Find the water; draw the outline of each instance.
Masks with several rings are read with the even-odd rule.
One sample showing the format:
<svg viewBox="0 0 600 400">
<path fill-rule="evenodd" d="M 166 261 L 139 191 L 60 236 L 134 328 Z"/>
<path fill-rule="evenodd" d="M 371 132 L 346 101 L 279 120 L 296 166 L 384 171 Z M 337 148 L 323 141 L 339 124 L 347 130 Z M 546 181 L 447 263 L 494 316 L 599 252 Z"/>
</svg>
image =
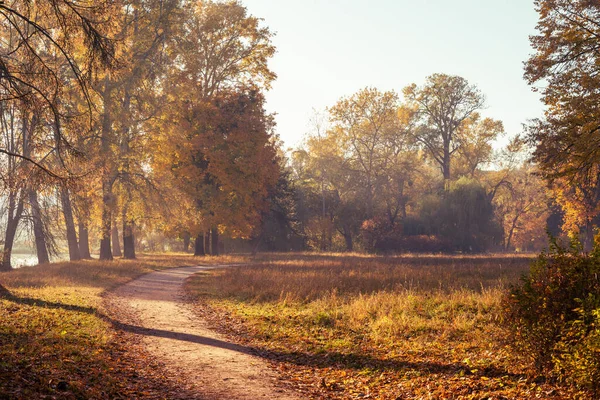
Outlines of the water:
<svg viewBox="0 0 600 400">
<path fill-rule="evenodd" d="M 21 267 L 37 265 L 38 261 L 36 254 L 28 253 L 12 253 L 11 259 L 11 263 L 13 268 L 21 268 Z M 58 254 L 60 255 L 51 258 L 51 262 L 55 262 L 68 260 L 69 257 L 68 254 Z"/>
</svg>

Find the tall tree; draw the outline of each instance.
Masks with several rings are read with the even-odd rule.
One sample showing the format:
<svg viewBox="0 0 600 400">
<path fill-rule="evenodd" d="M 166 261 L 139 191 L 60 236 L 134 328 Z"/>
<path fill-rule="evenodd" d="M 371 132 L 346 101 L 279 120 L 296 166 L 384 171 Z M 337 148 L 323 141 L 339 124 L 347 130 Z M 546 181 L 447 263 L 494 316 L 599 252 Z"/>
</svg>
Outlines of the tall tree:
<svg viewBox="0 0 600 400">
<path fill-rule="evenodd" d="M 348 167 L 358 172 L 365 189 L 365 195 L 367 218 L 372 218 L 374 214 L 374 200 L 378 177 L 388 160 L 387 153 L 390 149 L 389 145 L 401 132 L 397 111 L 399 106 L 397 93 L 391 91 L 383 93 L 373 88 L 366 88 L 347 98 L 340 99 L 329 111 L 332 127 L 330 133 L 340 138 L 338 142 L 341 147 L 341 152 L 350 157 Z"/>
<path fill-rule="evenodd" d="M 419 88 L 415 83 L 404 89 L 404 94 L 410 106 L 415 109 L 420 122 L 415 135 L 416 139 L 422 144 L 432 158 L 439 165 L 446 183 L 452 178 L 451 169 L 451 162 L 453 155 L 461 148 L 460 130 L 464 123 L 478 110 L 483 108 L 486 100 L 477 87 L 469 84 L 463 77 L 441 74 L 433 74 L 427 78 L 425 85 Z"/>
<path fill-rule="evenodd" d="M 122 0 L 120 9 L 113 16 L 118 22 L 115 37 L 120 39 L 117 49 L 121 63 L 118 71 L 108 72 L 97 77 L 95 87 L 99 95 L 102 107 L 100 134 L 100 169 L 102 173 L 102 217 L 100 259 L 112 260 L 111 237 L 113 221 L 118 214 L 117 207 L 122 206 L 121 215 L 123 226 L 123 250 L 125 258 L 135 258 L 134 219 L 132 201 L 144 198 L 135 194 L 136 188 L 140 187 L 145 190 L 152 187 L 146 166 L 149 157 L 146 151 L 150 125 L 145 123 L 158 114 L 160 90 L 156 89 L 169 59 L 166 54 L 176 36 L 175 29 L 181 25 L 181 2 L 177 0 Z"/>
<path fill-rule="evenodd" d="M 211 253 L 218 250 L 217 242 L 219 230 L 235 237 L 248 237 L 259 224 L 262 212 L 267 205 L 266 199 L 269 190 L 276 182 L 278 175 L 278 167 L 275 148 L 271 139 L 272 131 L 272 119 L 265 114 L 262 95 L 254 90 L 243 92 L 223 93 L 210 102 L 205 102 L 189 111 L 174 130 L 170 132 L 161 146 L 170 156 L 163 160 L 166 164 L 156 164 L 157 168 L 170 169 L 180 189 L 193 199 L 197 210 L 201 217 L 201 222 L 195 230 L 195 235 L 211 230 Z"/>
<path fill-rule="evenodd" d="M 562 196 L 563 200 L 571 199 L 561 204 L 572 214 L 573 210 L 586 210 L 579 213 L 581 227 L 585 242 L 591 243 L 595 226 L 600 226 L 600 147 L 600 54 L 598 50 L 600 43 L 600 3 L 594 1 L 538 0 L 534 3 L 539 14 L 538 34 L 531 37 L 531 44 L 535 52 L 526 63 L 525 76 L 531 85 L 543 82 L 541 90 L 542 100 L 546 106 L 545 119 L 532 122 L 529 131 L 529 137 L 537 146 L 534 156 L 546 178 L 560 186 L 562 195 L 572 192 L 572 196 Z M 572 190 L 566 190 L 565 184 L 578 186 Z"/>
<path fill-rule="evenodd" d="M 208 1 L 194 3 L 186 14 L 181 33 L 174 47 L 174 58 L 165 87 L 169 102 L 169 129 L 163 129 L 157 144 L 163 149 L 176 147 L 174 157 L 153 157 L 158 170 L 173 169 L 180 191 L 193 199 L 196 218 L 183 217 L 191 224 L 183 229 L 199 239 L 204 234 L 205 241 L 204 252 L 212 250 L 206 243 L 212 236 L 209 231 L 226 230 L 234 236 L 249 235 L 259 219 L 262 205 L 268 187 L 274 178 L 275 150 L 271 142 L 273 119 L 264 113 L 262 90 L 269 87 L 275 76 L 266 63 L 276 50 L 271 43 L 272 33 L 237 1 L 217 2 Z M 183 185 L 190 177 L 195 179 Z M 183 226 L 180 219 L 175 225 Z M 243 142 L 234 142 L 234 137 Z M 230 184 L 237 181 L 237 187 Z"/>
</svg>

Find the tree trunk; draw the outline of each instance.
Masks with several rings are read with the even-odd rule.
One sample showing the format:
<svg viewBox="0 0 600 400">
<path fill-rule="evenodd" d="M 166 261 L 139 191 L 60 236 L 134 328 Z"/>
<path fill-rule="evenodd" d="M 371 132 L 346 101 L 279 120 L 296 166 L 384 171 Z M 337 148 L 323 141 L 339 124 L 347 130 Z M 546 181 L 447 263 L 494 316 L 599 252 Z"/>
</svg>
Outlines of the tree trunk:
<svg viewBox="0 0 600 400">
<path fill-rule="evenodd" d="M 206 254 L 208 255 L 212 254 L 210 244 L 210 231 L 207 231 L 204 235 L 204 249 Z"/>
<path fill-rule="evenodd" d="M 109 208 L 107 204 L 103 204 L 101 234 L 100 249 L 99 260 L 113 260 L 111 248 L 111 213 Z"/>
<path fill-rule="evenodd" d="M 252 256 L 256 256 L 256 253 L 257 255 L 261 243 L 264 235 L 264 230 L 261 230 L 261 232 L 254 245 L 251 254 Z"/>
<path fill-rule="evenodd" d="M 183 241 L 184 251 L 186 254 L 189 250 L 190 243 L 191 241 L 191 237 L 190 233 L 186 231 L 186 232 L 183 233 Z M 203 237 L 202 240 L 204 240 Z M 202 255 L 204 255 L 203 253 Z"/>
<path fill-rule="evenodd" d="M 204 256 L 206 255 L 205 248 L 205 240 L 204 233 L 199 233 L 201 234 L 198 234 L 195 240 L 194 252 L 194 256 Z"/>
<path fill-rule="evenodd" d="M 353 242 L 351 233 L 346 229 L 344 229 L 344 233 L 343 234 L 345 241 L 346 246 L 346 250 L 349 252 L 352 252 L 353 250 Z"/>
<path fill-rule="evenodd" d="M 135 247 L 134 226 L 134 222 L 131 220 L 127 220 L 124 214 L 123 229 L 123 235 L 124 259 L 136 259 Z"/>
<path fill-rule="evenodd" d="M 588 221 L 585 226 L 585 228 L 583 234 L 583 249 L 585 252 L 589 252 L 593 250 L 594 243 L 595 229 L 596 228 L 593 224 L 592 221 Z"/>
<path fill-rule="evenodd" d="M 64 187 L 61 187 L 60 192 L 63 214 L 65 221 L 66 230 L 70 261 L 76 261 L 81 259 L 79 252 L 79 250 L 75 228 L 71 203 L 69 195 L 68 189 Z"/>
<path fill-rule="evenodd" d="M 87 223 L 81 220 L 78 221 L 79 245 L 79 249 L 80 255 L 82 259 L 92 259 L 89 245 L 89 233 Z"/>
<path fill-rule="evenodd" d="M 366 190 L 367 188 L 366 195 L 366 218 L 368 219 L 372 219 L 374 215 L 374 211 L 373 198 L 373 196 L 374 198 L 372 181 L 370 176 L 368 176 Z"/>
<path fill-rule="evenodd" d="M 451 178 L 450 163 L 451 158 L 450 145 L 450 139 L 444 139 L 444 149 L 442 169 L 445 186 L 445 190 L 449 190 L 449 183 Z"/>
<path fill-rule="evenodd" d="M 508 251 L 510 247 L 513 235 L 515 230 L 517 226 L 518 220 L 521 214 L 517 212 L 511 223 L 511 226 L 509 230 L 508 236 L 505 243 L 505 250 Z"/>
<path fill-rule="evenodd" d="M 112 95 L 113 86 L 108 73 L 104 82 L 104 91 L 102 92 L 103 110 L 101 140 L 101 146 L 103 166 L 102 195 L 102 215 L 100 249 L 99 260 L 113 260 L 111 248 L 111 233 L 112 213 L 111 209 L 112 197 L 112 188 L 111 177 L 113 174 L 113 166 L 110 164 L 113 158 L 111 153 L 112 137 Z"/>
<path fill-rule="evenodd" d="M 30 188 L 28 197 L 30 204 L 33 222 L 33 228 L 36 248 L 36 252 L 38 260 L 38 264 L 46 264 L 50 261 L 46 243 L 45 230 L 39 203 L 36 191 Z"/>
<path fill-rule="evenodd" d="M 113 225 L 111 231 L 112 249 L 112 253 L 113 257 L 121 257 L 122 255 L 120 244 L 119 235 L 118 229 L 116 225 L 116 221 L 113 220 Z"/>
<path fill-rule="evenodd" d="M 217 228 L 213 228 L 212 230 L 211 228 L 211 253 L 214 257 L 219 255 L 219 237 L 218 230 Z"/>
<path fill-rule="evenodd" d="M 12 268 L 11 260 L 14 241 L 19 223 L 22 215 L 24 205 L 23 196 L 13 192 L 9 196 L 8 218 L 7 223 L 5 237 L 4 248 L 2 256 L 2 263 L 0 266 L 0 270 L 11 270 Z"/>
</svg>

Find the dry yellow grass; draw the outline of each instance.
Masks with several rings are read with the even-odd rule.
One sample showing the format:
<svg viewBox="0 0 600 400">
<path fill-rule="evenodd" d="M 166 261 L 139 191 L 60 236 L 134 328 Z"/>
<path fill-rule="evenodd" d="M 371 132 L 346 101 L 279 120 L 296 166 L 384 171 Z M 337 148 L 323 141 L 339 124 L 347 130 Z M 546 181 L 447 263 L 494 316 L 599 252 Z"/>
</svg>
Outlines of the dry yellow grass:
<svg viewBox="0 0 600 400">
<path fill-rule="evenodd" d="M 400 398 L 568 398 L 577 396 L 549 383 L 543 383 L 531 373 L 518 354 L 512 354 L 504 344 L 505 332 L 499 324 L 501 301 L 507 287 L 528 270 L 530 257 L 499 256 L 457 257 L 422 256 L 382 257 L 355 255 L 276 254 L 257 259 L 258 264 L 221 270 L 197 276 L 188 283 L 188 290 L 197 295 L 201 306 L 215 324 L 238 340 L 256 348 L 266 357 L 276 360 L 279 369 L 291 379 L 312 390 L 315 396 L 334 399 L 367 398 L 393 399 Z"/>
</svg>

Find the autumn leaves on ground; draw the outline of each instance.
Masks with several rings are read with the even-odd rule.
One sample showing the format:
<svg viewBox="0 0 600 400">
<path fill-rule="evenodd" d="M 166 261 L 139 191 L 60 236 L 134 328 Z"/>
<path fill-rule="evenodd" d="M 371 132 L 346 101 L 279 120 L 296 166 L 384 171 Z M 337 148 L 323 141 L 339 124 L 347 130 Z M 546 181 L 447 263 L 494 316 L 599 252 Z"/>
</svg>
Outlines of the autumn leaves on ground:
<svg viewBox="0 0 600 400">
<path fill-rule="evenodd" d="M 115 310 L 105 310 L 102 305 L 105 292 L 142 274 L 174 266 L 195 265 L 196 261 L 189 256 L 163 255 L 142 256 L 138 261 L 121 260 L 110 263 L 100 263 L 93 261 L 68 262 L 22 269 L 0 274 L 0 281 L 9 291 L 2 293 L 0 301 L 0 399 L 40 399 L 44 398 L 83 399 L 175 398 L 182 395 L 174 381 L 172 390 L 162 374 L 160 363 L 149 358 L 133 336 L 119 330 L 111 314 Z"/>
<path fill-rule="evenodd" d="M 528 269 L 530 257 L 448 257 L 426 256 L 381 257 L 358 255 L 275 254 L 256 257 L 208 258 L 207 263 L 246 262 L 244 266 L 219 269 L 196 275 L 185 287 L 197 303 L 198 316 L 236 342 L 252 348 L 307 398 L 576 398 L 577 394 L 545 382 L 532 371 L 527 360 L 506 346 L 506 333 L 500 322 L 502 300 L 508 286 Z M 122 332 L 102 304 L 104 292 L 141 274 L 162 268 L 196 264 L 198 260 L 186 255 L 170 256 L 145 256 L 138 261 L 60 263 L 49 266 L 26 268 L 0 276 L 10 292 L 0 302 L 1 393 L 4 398 L 187 398 L 176 382 L 163 376 L 160 361 L 149 356 L 132 335 Z"/>
</svg>

